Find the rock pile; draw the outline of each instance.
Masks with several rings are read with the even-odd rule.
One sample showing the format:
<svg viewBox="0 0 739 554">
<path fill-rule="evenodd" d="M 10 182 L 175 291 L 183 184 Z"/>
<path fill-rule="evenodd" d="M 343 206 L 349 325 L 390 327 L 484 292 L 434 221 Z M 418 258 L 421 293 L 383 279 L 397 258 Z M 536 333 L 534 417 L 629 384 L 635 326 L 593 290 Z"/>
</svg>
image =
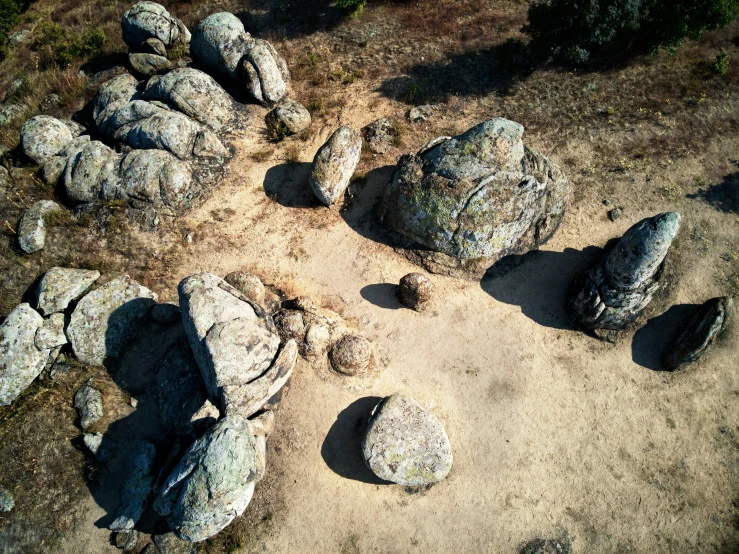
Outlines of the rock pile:
<svg viewBox="0 0 739 554">
<path fill-rule="evenodd" d="M 645 219 L 632 226 L 598 264 L 585 274 L 578 276 L 573 283 L 568 301 L 568 309 L 571 319 L 582 328 L 594 331 L 603 338 L 608 338 L 611 334 L 625 329 L 637 319 L 663 284 L 664 260 L 680 225 L 680 215 L 674 211 Z"/>
<path fill-rule="evenodd" d="M 481 274 L 490 264 L 507 255 L 524 253 L 539 246 L 552 236 L 560 224 L 569 201 L 569 183 L 559 167 L 544 156 L 523 145 L 522 138 L 524 127 L 501 117 L 478 124 L 457 137 L 440 137 L 433 140 L 415 154 L 401 157 L 391 181 L 386 190 L 380 210 L 380 218 L 389 229 L 433 252 L 419 252 L 430 270 L 460 269 Z"/>
</svg>

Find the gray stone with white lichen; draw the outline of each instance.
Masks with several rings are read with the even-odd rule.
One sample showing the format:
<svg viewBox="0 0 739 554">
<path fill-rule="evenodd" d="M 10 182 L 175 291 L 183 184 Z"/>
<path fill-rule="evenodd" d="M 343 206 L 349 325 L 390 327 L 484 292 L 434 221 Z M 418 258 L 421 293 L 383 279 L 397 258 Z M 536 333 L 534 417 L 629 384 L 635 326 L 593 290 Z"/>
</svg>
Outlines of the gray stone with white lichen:
<svg viewBox="0 0 739 554">
<path fill-rule="evenodd" d="M 30 208 L 25 211 L 21 217 L 18 228 L 18 241 L 20 249 L 25 253 L 31 254 L 43 249 L 45 245 L 46 235 L 46 228 L 45 217 L 52 213 L 61 211 L 63 209 L 55 202 L 44 199 L 33 204 Z"/>
<path fill-rule="evenodd" d="M 359 131 L 345 124 L 335 131 L 324 145 L 319 149 L 314 158 L 309 181 L 312 190 L 316 197 L 326 206 L 330 206 L 339 201 L 349 184 L 360 158 L 362 145 L 362 136 Z"/>
<path fill-rule="evenodd" d="M 74 397 L 74 406 L 78 411 L 80 419 L 80 425 L 84 431 L 93 425 L 103 417 L 104 413 L 102 394 L 93 385 L 92 379 L 90 379 L 77 390 Z"/>
<path fill-rule="evenodd" d="M 33 381 L 43 371 L 49 356 L 49 349 L 39 350 L 35 344 L 35 337 L 38 330 L 43 325 L 43 318 L 27 304 L 23 303 L 16 307 L 5 319 L 0 326 L 0 406 L 10 405 Z"/>
<path fill-rule="evenodd" d="M 66 310 L 70 303 L 80 298 L 101 275 L 97 270 L 89 270 L 69 268 L 52 267 L 43 276 L 36 289 L 36 305 L 39 312 L 45 316 Z"/>
</svg>

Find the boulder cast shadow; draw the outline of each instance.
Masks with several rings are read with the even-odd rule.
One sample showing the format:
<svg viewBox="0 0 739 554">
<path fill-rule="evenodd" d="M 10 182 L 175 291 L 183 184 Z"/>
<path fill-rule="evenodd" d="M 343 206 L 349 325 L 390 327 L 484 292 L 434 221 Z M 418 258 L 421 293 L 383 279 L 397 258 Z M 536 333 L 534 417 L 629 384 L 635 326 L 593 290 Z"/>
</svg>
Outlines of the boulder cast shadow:
<svg viewBox="0 0 739 554">
<path fill-rule="evenodd" d="M 377 477 L 367 468 L 362 457 L 361 448 L 361 440 L 366 428 L 367 422 L 374 407 L 380 402 L 382 398 L 370 396 L 355 401 L 339 413 L 336 420 L 327 433 L 321 448 L 321 454 L 324 461 L 329 468 L 340 476 L 349 479 L 377 485 L 393 484 Z"/>
<path fill-rule="evenodd" d="M 574 329 L 575 327 L 568 319 L 565 308 L 567 295 L 573 279 L 577 273 L 587 270 L 599 260 L 605 250 L 594 246 L 589 246 L 582 250 L 567 248 L 562 252 L 543 251 L 539 250 L 520 255 L 513 255 L 503 258 L 489 268 L 480 283 L 482 289 L 498 301 L 520 306 L 523 314 L 542 326 L 560 329 Z"/>
<path fill-rule="evenodd" d="M 667 349 L 672 339 L 688 321 L 699 305 L 695 304 L 682 304 L 672 306 L 666 311 L 660 315 L 649 319 L 646 325 L 637 330 L 632 341 L 632 359 L 636 364 L 653 371 L 665 371 L 662 362 Z"/>
<path fill-rule="evenodd" d="M 391 246 L 402 246 L 401 241 L 380 222 L 377 211 L 387 186 L 395 169 L 396 165 L 387 165 L 371 170 L 366 174 L 364 179 L 351 184 L 345 197 L 345 201 L 341 211 L 341 216 L 349 226 L 360 235 L 373 241 Z"/>
<path fill-rule="evenodd" d="M 403 307 L 397 297 L 398 285 L 390 283 L 379 283 L 377 284 L 371 284 L 364 287 L 360 290 L 360 295 L 366 300 L 376 306 L 387 309 L 395 310 Z"/>
<path fill-rule="evenodd" d="M 727 213 L 739 214 L 739 172 L 735 172 L 724 177 L 721 183 L 714 184 L 693 194 L 686 195 L 687 198 L 694 199 L 699 199 L 709 204 L 717 210 Z"/>
<path fill-rule="evenodd" d="M 281 164 L 270 168 L 265 175 L 263 186 L 266 195 L 284 207 L 295 208 L 317 208 L 322 206 L 311 190 L 309 183 L 309 178 L 312 164 L 307 162 Z"/>
<path fill-rule="evenodd" d="M 254 36 L 271 40 L 276 36 L 282 38 L 295 39 L 311 35 L 317 32 L 328 32 L 347 20 L 347 11 L 336 6 L 332 0 L 313 0 L 309 2 L 272 2 L 268 0 L 251 0 L 249 4 L 249 11 L 233 13 L 244 23 L 245 28 Z"/>
</svg>

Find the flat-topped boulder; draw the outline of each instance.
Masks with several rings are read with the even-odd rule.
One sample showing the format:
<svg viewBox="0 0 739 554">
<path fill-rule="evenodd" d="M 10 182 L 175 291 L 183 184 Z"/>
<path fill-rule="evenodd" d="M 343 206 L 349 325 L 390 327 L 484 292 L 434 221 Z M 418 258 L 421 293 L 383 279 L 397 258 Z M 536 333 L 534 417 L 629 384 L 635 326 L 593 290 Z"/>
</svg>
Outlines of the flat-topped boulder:
<svg viewBox="0 0 739 554">
<path fill-rule="evenodd" d="M 58 119 L 44 115 L 40 115 L 27 120 L 21 129 L 21 146 L 25 155 L 35 163 L 42 164 L 51 157 L 55 155 L 63 148 L 72 141 L 74 137 L 68 126 Z"/>
</svg>

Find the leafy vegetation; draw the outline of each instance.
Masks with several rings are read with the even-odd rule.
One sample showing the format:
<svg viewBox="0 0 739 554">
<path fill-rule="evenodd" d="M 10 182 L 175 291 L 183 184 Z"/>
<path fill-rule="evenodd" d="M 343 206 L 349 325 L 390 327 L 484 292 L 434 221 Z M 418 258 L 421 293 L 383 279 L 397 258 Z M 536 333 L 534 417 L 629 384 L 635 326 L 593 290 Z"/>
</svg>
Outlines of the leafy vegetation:
<svg viewBox="0 0 739 554">
<path fill-rule="evenodd" d="M 356 16 L 360 14 L 363 10 L 366 4 L 366 0 L 337 0 L 336 3 L 337 7 L 347 10 L 352 16 Z"/>
<path fill-rule="evenodd" d="M 54 66 L 62 68 L 67 67 L 79 59 L 98 55 L 103 52 L 107 41 L 107 37 L 104 31 L 98 28 L 92 28 L 80 33 L 71 31 L 55 23 L 44 23 L 41 27 L 41 33 L 37 42 L 37 46 L 42 55 L 42 65 L 49 67 Z"/>
<path fill-rule="evenodd" d="M 7 41 L 9 31 L 19 23 L 19 16 L 25 9 L 28 2 L 16 0 L 0 0 L 0 58 L 3 54 L 4 45 Z"/>
<path fill-rule="evenodd" d="M 622 53 L 634 48 L 656 49 L 662 47 L 674 52 L 686 39 L 697 40 L 707 31 L 724 26 L 736 18 L 739 13 L 739 0 L 585 0 L 578 2 L 567 0 L 544 0 L 532 4 L 529 9 L 529 22 L 522 30 L 532 37 L 532 48 L 546 59 L 580 63 L 585 63 L 608 46 L 614 51 Z"/>
</svg>

